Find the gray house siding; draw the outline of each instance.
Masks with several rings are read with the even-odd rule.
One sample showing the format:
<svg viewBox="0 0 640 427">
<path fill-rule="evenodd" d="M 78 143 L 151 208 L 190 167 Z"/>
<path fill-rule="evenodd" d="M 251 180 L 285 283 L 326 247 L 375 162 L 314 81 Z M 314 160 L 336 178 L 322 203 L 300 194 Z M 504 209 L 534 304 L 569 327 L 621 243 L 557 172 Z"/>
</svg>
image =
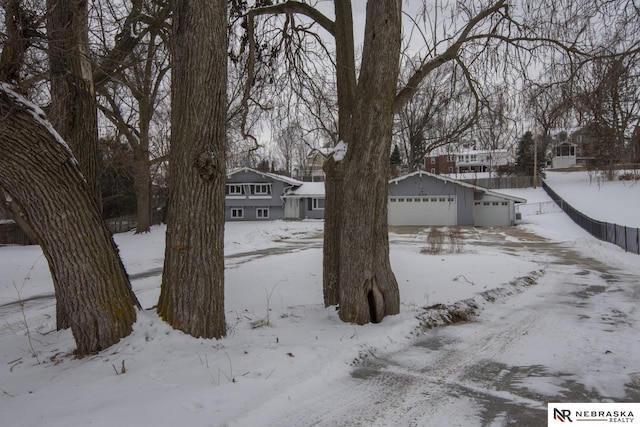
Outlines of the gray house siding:
<svg viewBox="0 0 640 427">
<path fill-rule="evenodd" d="M 455 196 L 457 207 L 457 225 L 474 225 L 473 209 L 474 203 L 474 190 L 451 182 L 442 180 L 425 174 L 417 174 L 401 180 L 394 181 L 389 184 L 389 197 L 434 196 Z"/>
<path fill-rule="evenodd" d="M 324 198 L 314 198 L 306 197 L 301 199 L 301 205 L 303 212 L 302 218 L 309 219 L 324 219 Z M 314 199 L 316 199 L 315 203 L 316 205 L 314 208 Z"/>
<path fill-rule="evenodd" d="M 498 193 L 473 185 L 426 172 L 419 171 L 389 181 L 389 225 L 447 225 L 470 226 L 511 226 L 515 220 L 515 203 L 523 203 L 527 200 Z M 253 221 L 287 219 L 324 219 L 324 183 L 305 183 L 283 176 L 262 172 L 247 168 L 242 168 L 229 173 L 227 177 L 226 221 Z"/>
<path fill-rule="evenodd" d="M 286 219 L 324 219 L 324 205 L 325 201 L 324 192 L 324 182 L 303 182 L 300 186 L 296 186 L 289 189 L 285 195 L 285 215 Z"/>
<path fill-rule="evenodd" d="M 231 173 L 227 176 L 225 219 L 229 221 L 247 221 L 284 219 L 284 204 L 281 197 L 286 189 L 294 185 L 295 181 L 283 181 L 273 174 L 263 173 L 246 168 Z"/>
</svg>

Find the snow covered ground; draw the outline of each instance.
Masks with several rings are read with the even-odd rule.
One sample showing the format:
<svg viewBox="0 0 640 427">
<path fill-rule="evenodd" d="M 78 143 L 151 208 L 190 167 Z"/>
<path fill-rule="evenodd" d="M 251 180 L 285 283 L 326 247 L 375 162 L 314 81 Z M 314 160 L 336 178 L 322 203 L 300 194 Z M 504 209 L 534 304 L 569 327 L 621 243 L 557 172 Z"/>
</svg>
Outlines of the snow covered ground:
<svg viewBox="0 0 640 427">
<path fill-rule="evenodd" d="M 114 236 L 142 307 L 132 335 L 100 354 L 76 360 L 71 354 L 75 345 L 69 331 L 55 332 L 55 300 L 46 262 L 38 247 L 0 246 L 0 424 L 10 426 L 122 426 L 415 425 L 508 425 L 514 420 L 539 419 L 543 426 L 547 401 L 631 401 L 640 399 L 640 314 L 637 302 L 640 295 L 640 258 L 592 238 L 560 212 L 536 214 L 549 199 L 542 189 L 497 190 L 528 199 L 534 208 L 527 210 L 518 228 L 443 230 L 444 245 L 433 245 L 429 229 L 391 230 L 391 260 L 401 290 L 402 314 L 385 318 L 381 324 L 359 326 L 341 323 L 334 308 L 322 307 L 322 221 L 227 223 L 225 237 L 227 338 L 220 340 L 194 339 L 168 327 L 152 310 L 158 298 L 164 248 L 164 227 L 157 227 L 147 235 L 122 234 Z M 640 186 L 605 182 L 595 190 L 586 176 L 550 173 L 551 186 L 577 208 L 593 208 L 596 218 L 631 225 L 636 219 L 617 216 L 623 210 L 638 212 Z M 424 308 L 458 303 L 462 312 L 475 307 L 471 322 L 436 328 L 439 311 Z M 610 191 L 619 194 L 604 201 Z"/>
<path fill-rule="evenodd" d="M 640 181 L 623 181 L 616 179 L 609 181 L 603 178 L 601 174 L 584 171 L 578 172 L 547 172 L 546 181 L 562 198 L 575 208 L 593 219 L 636 228 L 640 228 L 640 216 L 636 210 L 640 196 Z"/>
</svg>

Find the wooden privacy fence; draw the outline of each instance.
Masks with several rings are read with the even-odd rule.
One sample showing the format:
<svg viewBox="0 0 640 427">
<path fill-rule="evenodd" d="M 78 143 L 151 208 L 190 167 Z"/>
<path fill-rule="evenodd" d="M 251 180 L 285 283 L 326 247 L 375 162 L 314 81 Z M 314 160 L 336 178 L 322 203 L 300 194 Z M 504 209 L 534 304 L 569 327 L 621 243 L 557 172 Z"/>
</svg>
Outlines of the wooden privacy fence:
<svg viewBox="0 0 640 427">
<path fill-rule="evenodd" d="M 534 180 L 532 176 L 501 176 L 503 177 L 479 178 L 468 178 L 460 179 L 460 181 L 472 184 L 478 186 L 490 189 L 511 188 L 526 188 L 533 187 Z M 536 180 L 536 186 L 542 186 L 542 179 L 539 175 Z"/>
<path fill-rule="evenodd" d="M 598 239 L 614 244 L 629 252 L 640 254 L 640 228 L 629 227 L 595 220 L 575 209 L 556 193 L 543 181 L 543 187 L 549 195 L 573 221 Z"/>
</svg>

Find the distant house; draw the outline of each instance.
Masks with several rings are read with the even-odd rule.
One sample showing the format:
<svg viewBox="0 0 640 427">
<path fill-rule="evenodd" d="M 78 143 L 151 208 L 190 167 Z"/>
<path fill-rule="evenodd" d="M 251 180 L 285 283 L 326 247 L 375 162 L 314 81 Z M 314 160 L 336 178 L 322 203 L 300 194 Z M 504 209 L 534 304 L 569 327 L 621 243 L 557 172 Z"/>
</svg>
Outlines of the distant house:
<svg viewBox="0 0 640 427">
<path fill-rule="evenodd" d="M 562 168 L 567 168 L 574 167 L 577 163 L 577 145 L 568 142 L 564 142 L 555 146 L 552 150 L 551 168 L 555 169 Z"/>
<path fill-rule="evenodd" d="M 437 155 L 425 156 L 424 161 L 424 170 L 428 171 L 432 173 L 441 174 L 451 174 L 456 172 L 456 156 L 453 154 L 441 154 Z"/>
<path fill-rule="evenodd" d="M 289 188 L 301 186 L 302 182 L 291 178 L 266 172 L 262 172 L 249 168 L 237 168 L 228 172 L 226 186 L 226 198 L 225 220 L 237 221 L 285 219 L 284 203 L 282 197 Z"/>
<path fill-rule="evenodd" d="M 489 150 L 485 150 L 463 149 L 463 150 L 441 154 L 437 153 L 430 153 L 424 157 L 423 169 L 428 172 L 439 174 L 447 174 L 471 172 L 489 172 L 497 170 L 499 166 L 504 166 L 510 163 L 512 157 L 507 149 Z"/>
<path fill-rule="evenodd" d="M 570 139 L 572 143 L 576 145 L 576 160 L 577 164 L 593 165 L 611 157 L 615 150 L 615 137 L 613 129 L 608 127 L 599 125 L 596 123 L 591 123 L 570 134 Z"/>
<path fill-rule="evenodd" d="M 473 172 L 490 172 L 495 170 L 499 167 L 509 164 L 511 156 L 508 150 L 504 149 L 498 149 L 496 150 L 465 150 L 455 153 L 456 159 L 456 173 Z"/>
<path fill-rule="evenodd" d="M 327 156 L 330 152 L 330 148 L 324 148 L 322 149 L 314 149 L 309 152 L 303 162 L 299 164 L 297 164 L 294 170 L 294 174 L 296 178 L 302 181 L 307 181 L 316 182 L 325 180 L 325 176 L 323 168 L 324 162 Z"/>
<path fill-rule="evenodd" d="M 391 180 L 389 184 L 388 215 L 388 221 L 390 225 L 458 226 L 466 225 L 473 226 L 512 226 L 515 221 L 515 204 L 527 202 L 526 200 L 492 191 L 485 188 L 455 180 L 444 176 L 422 171 L 418 171 Z"/>
</svg>

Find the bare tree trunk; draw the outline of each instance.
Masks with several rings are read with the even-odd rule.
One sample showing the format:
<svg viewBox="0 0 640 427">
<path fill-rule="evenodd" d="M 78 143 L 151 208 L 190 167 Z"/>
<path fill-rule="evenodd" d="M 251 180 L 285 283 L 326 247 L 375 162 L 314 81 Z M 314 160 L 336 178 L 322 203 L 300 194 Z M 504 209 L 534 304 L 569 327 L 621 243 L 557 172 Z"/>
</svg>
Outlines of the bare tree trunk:
<svg viewBox="0 0 640 427">
<path fill-rule="evenodd" d="M 387 217 L 388 169 L 391 146 L 393 119 L 393 106 L 399 70 L 399 55 L 401 43 L 401 0 L 377 0 L 367 2 L 366 24 L 362 64 L 353 108 L 352 137 L 342 165 L 343 183 L 342 217 L 340 235 L 339 312 L 341 320 L 361 324 L 381 321 L 385 315 L 398 314 L 400 307 L 398 284 L 390 267 Z"/>
<path fill-rule="evenodd" d="M 325 185 L 325 209 L 324 224 L 323 247 L 323 294 L 325 307 L 339 304 L 340 244 L 340 235 L 342 188 L 342 183 L 339 165 L 332 158 L 328 158 L 324 163 L 323 168 L 326 176 Z"/>
<path fill-rule="evenodd" d="M 47 28 L 49 39 L 49 61 L 51 85 L 51 101 L 49 116 L 55 129 L 69 145 L 79 163 L 79 167 L 85 178 L 94 197 L 101 207 L 101 202 L 97 121 L 97 110 L 94 90 L 88 38 L 88 15 L 87 2 L 83 0 L 47 0 L 47 9 L 48 13 Z"/>
<path fill-rule="evenodd" d="M 161 293 L 157 311 L 172 326 L 196 337 L 219 338 L 226 334 L 224 306 L 224 266 L 223 249 L 225 193 L 226 90 L 227 62 L 227 6 L 225 0 L 214 0 L 199 2 L 177 0 L 173 3 L 172 74 L 172 126 L 169 171 L 171 191 L 168 210 L 165 261 Z"/>
<path fill-rule="evenodd" d="M 88 17 L 87 2 L 82 0 L 47 0 L 47 30 L 49 38 L 49 66 L 51 86 L 51 100 L 49 114 L 51 122 L 58 133 L 69 145 L 79 163 L 79 167 L 89 186 L 90 191 L 101 211 L 101 194 L 99 180 L 99 155 L 97 125 L 97 114 L 88 41 Z M 63 296 L 56 295 L 58 303 L 56 319 L 58 330 L 71 326 L 64 309 L 67 304 L 60 304 Z"/>
<path fill-rule="evenodd" d="M 32 37 L 36 34 L 36 25 L 33 17 L 24 10 L 20 0 L 6 0 L 1 3 L 5 13 L 3 42 L 2 51 L 0 55 L 0 81 L 10 82 L 17 85 L 20 81 L 20 72 L 24 65 L 24 57 L 32 41 Z"/>
<path fill-rule="evenodd" d="M 343 209 L 343 184 L 342 173 L 343 165 L 329 157 L 323 167 L 326 176 L 325 187 L 325 205 L 323 259 L 323 293 L 325 306 L 341 304 L 339 296 L 341 251 L 340 240 Z M 352 141 L 352 117 L 356 85 L 356 77 L 352 11 L 351 2 L 347 0 L 334 2 L 336 21 L 335 29 L 336 51 L 336 72 L 339 112 L 339 139 L 348 142 Z"/>
<path fill-rule="evenodd" d="M 145 233 L 150 232 L 151 224 L 151 187 L 150 166 L 148 156 L 148 151 L 145 151 L 143 155 L 138 158 L 140 156 L 134 154 L 134 183 L 137 207 L 136 214 L 137 219 L 136 234 Z"/>
<path fill-rule="evenodd" d="M 101 212 L 70 150 L 44 118 L 44 114 L 5 86 L 0 87 L 0 186 L 5 189 L 28 218 L 38 241 L 48 261 L 55 286 L 57 301 L 66 315 L 77 345 L 77 353 L 82 355 L 105 349 L 130 333 L 136 314 L 137 302 L 111 236 L 104 223 Z"/>
</svg>

